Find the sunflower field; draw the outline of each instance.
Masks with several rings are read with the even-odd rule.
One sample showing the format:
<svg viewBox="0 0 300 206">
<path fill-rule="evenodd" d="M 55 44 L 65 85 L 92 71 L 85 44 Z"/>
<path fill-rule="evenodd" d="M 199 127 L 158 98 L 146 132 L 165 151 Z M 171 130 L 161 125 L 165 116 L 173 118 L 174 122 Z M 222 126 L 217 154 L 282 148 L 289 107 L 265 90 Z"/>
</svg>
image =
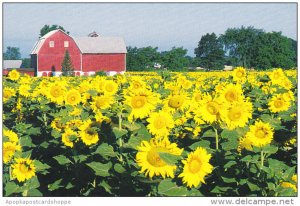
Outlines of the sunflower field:
<svg viewBox="0 0 300 206">
<path fill-rule="evenodd" d="M 190 72 L 184 73 L 160 72 L 128 72 L 124 75 L 80 77 L 30 77 L 13 70 L 3 80 L 3 196 L 156 196 L 297 196 L 297 71 L 278 68 L 268 71 L 250 71 L 238 66 L 233 72 Z"/>
</svg>

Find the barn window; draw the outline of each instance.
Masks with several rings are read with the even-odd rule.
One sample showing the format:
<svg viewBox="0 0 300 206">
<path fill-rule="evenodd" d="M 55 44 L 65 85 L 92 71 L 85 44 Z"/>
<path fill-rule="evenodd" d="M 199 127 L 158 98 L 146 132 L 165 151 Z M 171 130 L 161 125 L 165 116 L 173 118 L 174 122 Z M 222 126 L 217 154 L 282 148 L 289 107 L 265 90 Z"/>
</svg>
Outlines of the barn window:
<svg viewBox="0 0 300 206">
<path fill-rule="evenodd" d="M 64 47 L 69 47 L 69 41 L 64 41 Z"/>
<path fill-rule="evenodd" d="M 49 47 L 54 47 L 54 41 L 50 41 L 49 43 Z"/>
</svg>

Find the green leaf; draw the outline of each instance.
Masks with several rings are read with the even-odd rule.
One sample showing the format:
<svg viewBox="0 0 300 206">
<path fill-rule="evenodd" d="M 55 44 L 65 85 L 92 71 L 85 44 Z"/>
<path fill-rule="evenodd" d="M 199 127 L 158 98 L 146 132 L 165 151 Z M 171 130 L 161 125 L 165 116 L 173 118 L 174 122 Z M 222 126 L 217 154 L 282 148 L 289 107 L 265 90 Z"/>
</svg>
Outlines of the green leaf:
<svg viewBox="0 0 300 206">
<path fill-rule="evenodd" d="M 21 137 L 20 140 L 20 145 L 23 147 L 33 147 L 34 145 L 32 142 L 32 140 L 30 136 L 28 135 Z"/>
<path fill-rule="evenodd" d="M 192 150 L 196 150 L 197 146 L 198 147 L 210 148 L 210 141 L 206 140 L 202 140 L 197 142 L 196 142 L 189 146 L 190 149 Z"/>
<path fill-rule="evenodd" d="M 72 162 L 65 156 L 63 155 L 59 155 L 54 157 L 53 157 L 60 165 L 64 165 Z"/>
<path fill-rule="evenodd" d="M 230 178 L 222 177 L 223 181 L 226 183 L 235 183 L 238 181 L 234 178 Z"/>
<path fill-rule="evenodd" d="M 40 127 L 36 127 L 35 129 L 35 127 L 31 127 L 31 128 L 26 130 L 26 134 L 31 135 L 40 135 L 41 134 Z"/>
<path fill-rule="evenodd" d="M 160 195 L 167 196 L 187 196 L 188 192 L 186 187 L 179 187 L 170 179 L 166 179 L 162 181 L 161 181 L 158 186 L 158 192 Z"/>
<path fill-rule="evenodd" d="M 116 155 L 112 146 L 107 144 L 108 143 L 102 143 L 93 154 L 98 154 L 107 159 L 109 157 L 115 157 Z"/>
<path fill-rule="evenodd" d="M 60 138 L 61 137 L 61 133 L 58 131 L 54 129 L 51 131 L 51 136 L 55 138 Z"/>
<path fill-rule="evenodd" d="M 106 164 L 105 164 L 98 162 L 92 162 L 90 163 L 86 163 L 86 165 L 90 167 L 90 168 L 94 170 L 96 176 L 100 176 L 105 177 L 110 176 L 109 170 L 112 166 L 112 163 L 110 162 Z"/>
<path fill-rule="evenodd" d="M 169 165 L 174 165 L 178 162 L 177 161 L 181 159 L 181 156 L 179 155 L 175 155 L 168 153 L 160 152 L 159 155 L 162 160 Z"/>
<path fill-rule="evenodd" d="M 107 193 L 108 192 L 110 194 L 112 194 L 111 188 L 112 189 L 110 185 L 104 180 L 99 184 L 98 185 L 98 186 L 103 187 Z"/>
<path fill-rule="evenodd" d="M 26 186 L 27 190 L 34 189 L 38 188 L 40 185 L 38 178 L 35 176 L 30 179 L 25 183 L 25 188 Z"/>
<path fill-rule="evenodd" d="M 248 181 L 247 184 L 251 192 L 252 190 L 252 192 L 255 191 L 259 191 L 262 189 L 260 187 L 255 184 L 252 183 Z"/>
<path fill-rule="evenodd" d="M 278 196 L 282 197 L 286 197 L 297 196 L 297 193 L 291 188 L 286 188 L 280 187 L 275 191 L 278 192 Z"/>
<path fill-rule="evenodd" d="M 114 170 L 119 173 L 122 173 L 126 171 L 126 169 L 120 164 L 118 163 L 114 165 Z"/>
<path fill-rule="evenodd" d="M 135 131 L 141 128 L 141 127 L 138 123 L 132 122 L 134 123 L 131 123 L 127 121 L 123 121 L 122 124 L 123 125 L 130 131 Z"/>
<path fill-rule="evenodd" d="M 20 191 L 19 187 L 16 183 L 12 182 L 8 182 L 5 186 L 5 196 L 10 196 L 12 194 L 16 193 L 20 193 Z"/>
<path fill-rule="evenodd" d="M 57 180 L 53 183 L 48 185 L 48 189 L 49 191 L 53 191 L 58 189 L 64 186 L 60 185 L 60 184 L 62 181 L 62 179 L 58 179 L 60 180 Z"/>
<path fill-rule="evenodd" d="M 113 133 L 114 133 L 117 139 L 127 134 L 129 132 L 125 129 L 120 128 L 122 129 L 120 129 L 116 127 L 113 128 Z"/>
<path fill-rule="evenodd" d="M 87 155 L 75 155 L 77 156 L 73 156 L 75 162 L 79 162 L 80 163 L 85 161 L 88 157 Z"/>
<path fill-rule="evenodd" d="M 238 139 L 240 137 L 237 131 L 236 130 L 232 130 L 224 129 L 221 133 L 221 137 L 225 139 L 229 139 L 229 140 L 233 138 L 236 139 Z"/>
<path fill-rule="evenodd" d="M 205 131 L 202 136 L 203 137 L 215 137 L 215 131 L 212 130 L 212 129 L 208 129 L 210 130 Z"/>
<path fill-rule="evenodd" d="M 236 161 L 231 161 L 227 162 L 224 166 L 225 169 L 232 167 L 234 165 L 236 165 Z"/>
<path fill-rule="evenodd" d="M 41 162 L 38 160 L 34 160 L 34 162 L 35 168 L 37 173 L 46 174 L 49 172 L 45 171 L 50 168 L 50 166 L 46 164 Z"/>
<path fill-rule="evenodd" d="M 201 196 L 202 198 L 203 195 L 200 191 L 194 188 L 190 189 L 192 190 L 189 190 L 187 195 L 190 196 L 200 197 Z"/>
<path fill-rule="evenodd" d="M 32 189 L 28 191 L 27 196 L 32 197 L 41 197 L 44 195 L 37 189 Z"/>
<path fill-rule="evenodd" d="M 268 145 L 264 147 L 263 148 L 263 152 L 270 154 L 274 154 L 278 151 L 278 147 L 273 145 Z"/>
</svg>

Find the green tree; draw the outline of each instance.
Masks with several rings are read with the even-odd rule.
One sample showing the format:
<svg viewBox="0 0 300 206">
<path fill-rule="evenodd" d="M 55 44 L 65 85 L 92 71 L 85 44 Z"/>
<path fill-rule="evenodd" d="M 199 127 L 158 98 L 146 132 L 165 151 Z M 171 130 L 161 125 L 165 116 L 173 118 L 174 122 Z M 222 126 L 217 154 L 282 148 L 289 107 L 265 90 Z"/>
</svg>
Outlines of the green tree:
<svg viewBox="0 0 300 206">
<path fill-rule="evenodd" d="M 48 32 L 59 29 L 67 33 L 68 35 L 69 33 L 69 32 L 65 30 L 62 26 L 56 25 L 50 25 L 52 26 L 48 25 L 44 25 L 42 29 L 40 30 L 40 34 L 39 36 L 41 37 L 48 33 Z"/>
<path fill-rule="evenodd" d="M 218 39 L 215 33 L 209 34 L 208 32 L 206 35 L 202 36 L 198 44 L 198 46 L 195 50 L 196 57 L 199 58 L 198 63 L 199 61 L 199 66 L 203 67 L 207 69 L 223 69 L 224 65 L 224 53 L 222 45 Z"/>
<path fill-rule="evenodd" d="M 286 68 L 290 68 L 296 65 L 296 52 L 293 43 L 288 37 L 282 36 L 281 32 L 274 32 L 270 33 L 263 33 L 258 36 L 253 44 L 253 50 L 251 53 L 250 66 L 260 69 L 266 69 L 279 67 Z"/>
<path fill-rule="evenodd" d="M 8 46 L 5 53 L 3 55 L 3 59 L 6 60 L 19 60 L 21 59 L 21 55 L 18 47 L 12 47 Z"/>
<path fill-rule="evenodd" d="M 72 63 L 68 50 L 66 50 L 62 64 L 61 63 L 62 69 L 62 76 L 74 76 L 74 71 Z"/>
<path fill-rule="evenodd" d="M 31 66 L 31 59 L 29 58 L 24 58 L 23 57 L 22 62 L 21 68 L 30 68 Z"/>
<path fill-rule="evenodd" d="M 161 62 L 163 66 L 169 70 L 174 71 L 178 71 L 182 70 L 189 65 L 189 58 L 187 55 L 187 50 L 180 47 L 178 48 L 174 47 L 169 51 L 165 51 L 161 53 Z"/>
<path fill-rule="evenodd" d="M 224 34 L 220 36 L 220 40 L 223 44 L 224 45 L 225 53 L 231 60 L 233 64 L 233 66 L 238 66 L 251 67 L 250 63 L 251 59 L 251 54 L 253 50 L 253 45 L 255 41 L 258 36 L 259 35 L 263 33 L 263 30 L 259 29 L 255 29 L 254 27 L 247 27 L 242 26 L 241 28 L 230 28 L 226 30 Z"/>
<path fill-rule="evenodd" d="M 139 48 L 135 47 L 127 47 L 127 54 L 126 58 L 127 70 L 130 71 L 142 71 L 149 70 L 153 69 L 153 67 L 155 63 L 159 63 L 160 55 L 160 54 L 157 50 L 159 49 L 156 47 L 152 47 L 148 46 L 150 47 Z"/>
</svg>

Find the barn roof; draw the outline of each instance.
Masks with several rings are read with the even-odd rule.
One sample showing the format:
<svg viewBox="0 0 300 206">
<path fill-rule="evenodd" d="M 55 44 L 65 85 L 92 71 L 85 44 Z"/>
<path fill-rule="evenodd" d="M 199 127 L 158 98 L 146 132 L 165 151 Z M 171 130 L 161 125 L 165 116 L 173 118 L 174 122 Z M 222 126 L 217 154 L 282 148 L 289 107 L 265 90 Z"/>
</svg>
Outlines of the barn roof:
<svg viewBox="0 0 300 206">
<path fill-rule="evenodd" d="M 101 53 L 127 53 L 126 46 L 123 39 L 120 37 L 80 37 L 76 38 L 73 38 L 78 46 L 82 53 L 94 54 Z"/>
<path fill-rule="evenodd" d="M 124 41 L 123 38 L 119 37 L 75 37 L 77 38 L 72 37 L 70 38 L 73 38 L 75 42 L 79 48 L 82 53 L 90 54 L 107 53 L 127 53 L 126 46 Z M 37 54 L 39 50 L 43 44 L 46 39 L 56 32 L 62 30 L 54 30 L 41 37 L 35 44 L 33 49 L 32 50 L 31 54 Z"/>
<path fill-rule="evenodd" d="M 20 68 L 22 64 L 22 60 L 4 60 L 3 63 L 3 69 L 13 69 Z"/>
</svg>

